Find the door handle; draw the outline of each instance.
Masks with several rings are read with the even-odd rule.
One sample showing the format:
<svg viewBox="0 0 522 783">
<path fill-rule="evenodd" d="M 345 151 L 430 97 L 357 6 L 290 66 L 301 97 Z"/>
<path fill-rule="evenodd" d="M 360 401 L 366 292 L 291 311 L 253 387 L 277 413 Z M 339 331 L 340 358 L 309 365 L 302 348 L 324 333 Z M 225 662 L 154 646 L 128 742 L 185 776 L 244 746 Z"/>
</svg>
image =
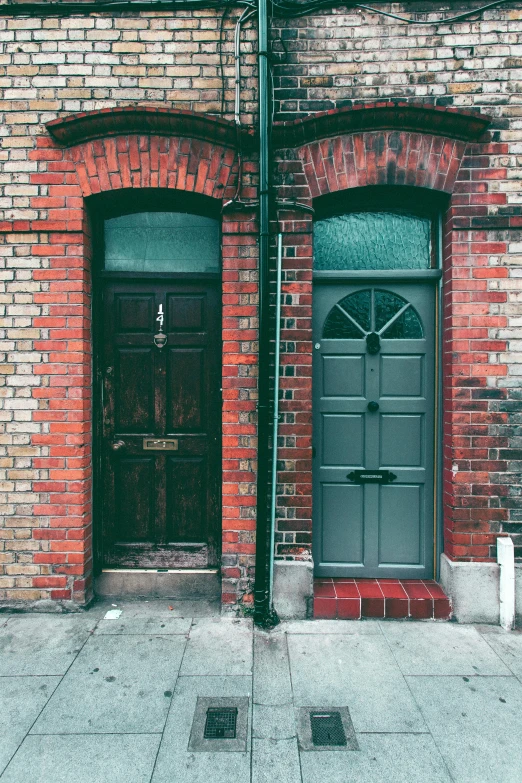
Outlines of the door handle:
<svg viewBox="0 0 522 783">
<path fill-rule="evenodd" d="M 368 410 L 371 412 L 375 412 L 379 410 L 379 403 L 375 401 L 370 401 L 367 406 Z"/>
<path fill-rule="evenodd" d="M 124 450 L 126 445 L 123 440 L 117 440 L 112 443 L 111 446 L 112 451 L 117 452 Z"/>
</svg>

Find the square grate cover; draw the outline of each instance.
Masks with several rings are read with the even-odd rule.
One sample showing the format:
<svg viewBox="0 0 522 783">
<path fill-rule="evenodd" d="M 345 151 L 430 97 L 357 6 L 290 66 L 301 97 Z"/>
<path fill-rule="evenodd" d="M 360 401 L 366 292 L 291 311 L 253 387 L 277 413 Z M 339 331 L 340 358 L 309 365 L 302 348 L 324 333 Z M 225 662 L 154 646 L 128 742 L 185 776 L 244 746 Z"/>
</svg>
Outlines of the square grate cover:
<svg viewBox="0 0 522 783">
<path fill-rule="evenodd" d="M 348 751 L 359 750 L 358 744 L 348 708 L 344 707 L 331 707 L 319 708 L 303 707 L 298 712 L 298 732 L 299 746 L 302 751 Z"/>
<path fill-rule="evenodd" d="M 328 712 L 310 712 L 310 720 L 313 744 L 316 746 L 346 746 L 347 741 L 340 713 L 339 711 L 330 711 Z"/>
<path fill-rule="evenodd" d="M 188 750 L 194 752 L 221 752 L 226 751 L 245 752 L 247 748 L 247 735 L 249 704 L 249 697 L 198 697 L 188 746 Z"/>
<path fill-rule="evenodd" d="M 236 734 L 237 716 L 238 712 L 237 708 L 218 708 L 208 707 L 207 712 L 204 733 L 204 739 L 236 739 Z"/>
</svg>

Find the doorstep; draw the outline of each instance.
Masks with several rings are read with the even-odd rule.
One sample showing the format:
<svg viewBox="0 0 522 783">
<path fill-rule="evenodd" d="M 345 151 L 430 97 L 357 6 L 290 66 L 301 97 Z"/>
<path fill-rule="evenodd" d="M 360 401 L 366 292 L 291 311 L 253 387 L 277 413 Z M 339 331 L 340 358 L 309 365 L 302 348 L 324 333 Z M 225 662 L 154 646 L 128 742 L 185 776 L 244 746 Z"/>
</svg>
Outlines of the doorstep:
<svg viewBox="0 0 522 783">
<path fill-rule="evenodd" d="M 217 569 L 104 569 L 95 580 L 94 590 L 97 596 L 103 598 L 117 597 L 122 598 L 168 599 L 182 601 L 205 600 L 219 600 L 221 596 L 221 579 Z"/>
<path fill-rule="evenodd" d="M 355 619 L 370 618 L 393 619 L 427 619 L 448 620 L 451 616 L 451 603 L 439 584 L 432 580 L 364 579 L 332 578 L 315 578 L 314 583 L 314 619 Z"/>
</svg>

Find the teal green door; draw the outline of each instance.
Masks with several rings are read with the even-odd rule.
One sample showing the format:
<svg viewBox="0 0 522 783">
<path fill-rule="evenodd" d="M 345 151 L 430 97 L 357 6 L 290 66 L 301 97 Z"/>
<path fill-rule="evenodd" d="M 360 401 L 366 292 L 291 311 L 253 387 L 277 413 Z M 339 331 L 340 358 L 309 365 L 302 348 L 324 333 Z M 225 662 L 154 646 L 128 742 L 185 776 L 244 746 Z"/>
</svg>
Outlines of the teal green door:
<svg viewBox="0 0 522 783">
<path fill-rule="evenodd" d="M 315 570 L 317 575 L 343 577 L 433 578 L 434 485 L 435 329 L 435 287 L 429 283 L 368 283 L 324 282 L 314 287 L 314 346 L 313 369 L 314 407 L 314 484 L 313 525 Z"/>
</svg>

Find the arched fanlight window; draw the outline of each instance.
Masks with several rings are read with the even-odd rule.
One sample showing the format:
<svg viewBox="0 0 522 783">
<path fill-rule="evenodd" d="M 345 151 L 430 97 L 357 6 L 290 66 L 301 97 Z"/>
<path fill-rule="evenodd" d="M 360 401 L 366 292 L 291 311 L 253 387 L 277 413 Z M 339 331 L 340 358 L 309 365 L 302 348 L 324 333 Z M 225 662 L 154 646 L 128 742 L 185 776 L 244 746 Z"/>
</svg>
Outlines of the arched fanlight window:
<svg viewBox="0 0 522 783">
<path fill-rule="evenodd" d="M 220 272 L 220 232 L 219 221 L 213 218 L 184 212 L 141 212 L 108 219 L 104 223 L 105 269 L 109 271 L 144 272 L 178 272 L 193 273 Z"/>
<path fill-rule="evenodd" d="M 380 339 L 423 339 L 423 327 L 418 313 L 406 299 L 389 291 L 372 288 L 352 293 L 340 300 L 330 311 L 324 323 L 323 339 L 367 339 L 369 335 L 375 335 Z"/>
</svg>

